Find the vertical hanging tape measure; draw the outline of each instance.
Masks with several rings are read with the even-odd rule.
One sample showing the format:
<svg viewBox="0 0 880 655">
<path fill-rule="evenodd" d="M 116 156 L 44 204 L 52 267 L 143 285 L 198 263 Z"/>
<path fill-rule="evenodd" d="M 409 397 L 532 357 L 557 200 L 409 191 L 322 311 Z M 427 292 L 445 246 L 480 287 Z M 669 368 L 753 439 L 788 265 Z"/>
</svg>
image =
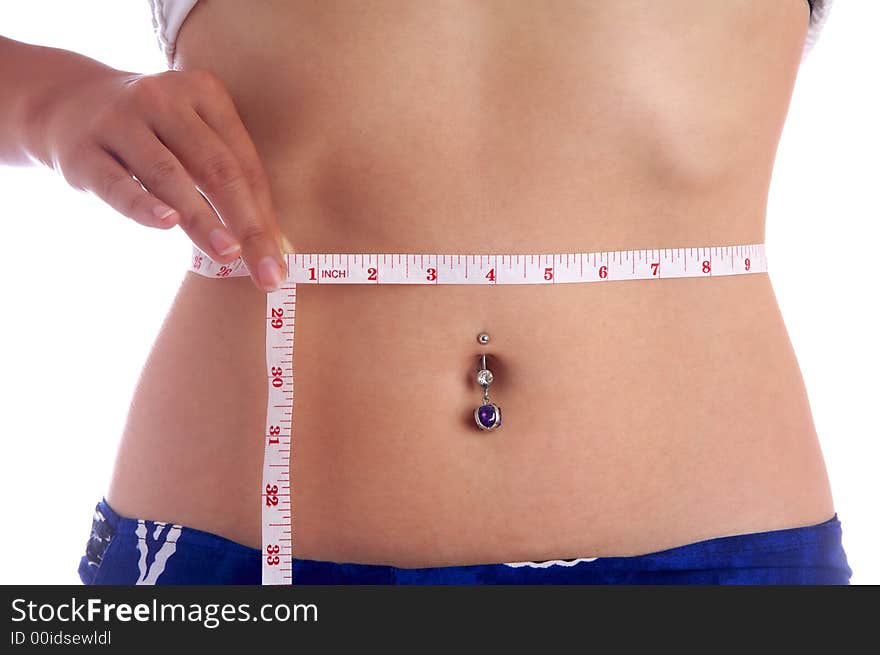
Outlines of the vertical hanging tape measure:
<svg viewBox="0 0 880 655">
<path fill-rule="evenodd" d="M 288 274 L 280 289 L 267 294 L 266 319 L 266 356 L 268 392 L 261 499 L 262 525 L 262 580 L 264 584 L 293 584 L 292 484 L 289 465 L 292 452 L 294 388 L 293 383 L 294 327 L 297 284 L 546 284 L 685 277 L 708 277 L 767 272 L 767 264 L 764 244 L 704 247 L 628 250 L 557 254 L 287 254 Z M 213 278 L 244 277 L 250 274 L 241 258 L 229 264 L 219 264 L 194 245 L 190 270 L 200 275 Z"/>
</svg>

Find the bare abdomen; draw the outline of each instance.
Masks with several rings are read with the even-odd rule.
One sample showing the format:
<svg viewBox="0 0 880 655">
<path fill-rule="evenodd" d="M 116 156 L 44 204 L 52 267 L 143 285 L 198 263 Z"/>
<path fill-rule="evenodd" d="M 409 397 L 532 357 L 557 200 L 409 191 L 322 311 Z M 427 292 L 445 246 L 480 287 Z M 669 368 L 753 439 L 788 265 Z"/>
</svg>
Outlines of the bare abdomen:
<svg viewBox="0 0 880 655">
<path fill-rule="evenodd" d="M 539 287 L 301 286 L 297 295 L 293 469 L 294 552 L 297 557 L 419 565 L 642 553 L 707 537 L 820 522 L 834 511 L 803 384 L 767 274 L 745 276 Z M 742 244 L 763 242 L 767 186 L 807 23 L 799 3 L 754 3 L 755 19 L 694 6 L 554 5 L 559 15 L 530 3 L 417 9 L 387 4 L 388 17 L 289 2 L 286 11 L 254 2 L 251 31 L 236 29 L 236 2 L 198 5 L 180 33 L 182 67 L 209 68 L 225 80 L 269 170 L 281 227 L 299 252 L 539 253 Z M 263 296 L 246 280 L 208 280 L 189 275 L 179 293 L 133 400 L 109 500 L 119 511 L 192 525 L 259 547 L 259 486 L 265 406 Z M 497 374 L 492 397 L 504 408 L 504 426 L 494 434 L 477 432 L 470 415 L 481 394 L 473 379 L 480 330 L 489 332 Z"/>
</svg>

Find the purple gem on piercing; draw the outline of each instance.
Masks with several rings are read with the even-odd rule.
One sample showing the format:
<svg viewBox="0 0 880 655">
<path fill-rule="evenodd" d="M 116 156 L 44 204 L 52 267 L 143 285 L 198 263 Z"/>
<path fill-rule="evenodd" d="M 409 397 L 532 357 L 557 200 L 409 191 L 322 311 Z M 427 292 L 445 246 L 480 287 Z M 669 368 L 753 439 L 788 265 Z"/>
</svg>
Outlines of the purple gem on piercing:
<svg viewBox="0 0 880 655">
<path fill-rule="evenodd" d="M 489 430 L 495 429 L 501 425 L 501 415 L 500 408 L 496 405 L 491 403 L 482 405 L 475 410 L 475 417 L 478 424 L 482 429 Z"/>
</svg>

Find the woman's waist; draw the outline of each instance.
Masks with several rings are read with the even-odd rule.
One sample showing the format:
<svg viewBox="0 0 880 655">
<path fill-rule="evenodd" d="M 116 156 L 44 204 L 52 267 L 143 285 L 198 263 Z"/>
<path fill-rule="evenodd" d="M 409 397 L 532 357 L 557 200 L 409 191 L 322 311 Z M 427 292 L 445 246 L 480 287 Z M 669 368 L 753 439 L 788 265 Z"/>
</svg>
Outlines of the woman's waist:
<svg viewBox="0 0 880 655">
<path fill-rule="evenodd" d="M 293 353 L 294 438 L 302 467 L 314 466 L 313 480 L 326 490 L 321 471 L 342 470 L 338 489 L 351 488 L 352 481 L 403 492 L 409 483 L 436 481 L 438 487 L 428 496 L 454 495 L 455 479 L 495 483 L 493 497 L 517 496 L 511 487 L 524 471 L 548 491 L 563 482 L 590 494 L 609 492 L 623 473 L 644 491 L 646 467 L 660 484 L 681 479 L 697 462 L 721 469 L 760 460 L 780 465 L 786 448 L 810 447 L 815 436 L 803 381 L 766 273 L 707 279 L 633 280 L 604 284 L 478 286 L 298 285 Z M 490 433 L 478 429 L 473 411 L 486 401 L 477 377 L 484 356 L 493 381 L 484 391 L 503 413 L 502 426 Z M 255 393 L 251 411 L 262 414 L 263 394 Z"/>
<path fill-rule="evenodd" d="M 706 277 L 615 280 L 589 284 L 339 284 L 297 284 L 292 369 L 298 397 L 349 399 L 367 392 L 378 412 L 411 400 L 416 387 L 433 398 L 479 391 L 475 378 L 480 356 L 485 353 L 495 374 L 491 389 L 498 394 L 521 394 L 521 400 L 591 400 L 591 415 L 617 415 L 610 405 L 623 396 L 636 397 L 644 405 L 650 396 L 663 408 L 677 401 L 696 410 L 710 406 L 712 397 L 745 401 L 754 409 L 768 397 L 778 401 L 779 390 L 803 385 L 767 273 Z M 164 384 L 178 384 L 186 398 L 217 398 L 215 387 L 230 390 L 224 401 L 257 406 L 265 400 L 266 299 L 247 278 L 216 280 L 188 274 L 164 325 L 145 369 L 174 369 Z"/>
<path fill-rule="evenodd" d="M 812 447 L 813 427 L 801 377 L 766 274 L 698 279 L 634 280 L 600 284 L 479 286 L 299 285 L 293 355 L 295 462 L 306 468 L 294 476 L 302 485 L 325 488 L 326 471 L 337 471 L 345 479 L 402 491 L 408 480 L 434 481 L 452 497 L 456 478 L 496 480 L 503 490 L 525 468 L 548 483 L 575 464 L 584 475 L 567 478 L 598 494 L 597 485 L 615 486 L 609 471 L 632 471 L 631 480 L 643 480 L 632 467 L 649 461 L 652 479 L 678 479 L 677 468 L 656 463 L 676 461 L 686 472 L 689 463 L 712 461 L 714 466 L 732 466 L 739 456 L 757 457 L 782 468 L 787 448 Z M 181 468 L 175 480 L 203 480 L 209 490 L 212 478 L 258 480 L 266 415 L 265 298 L 245 279 L 215 280 L 188 276 L 155 344 L 131 404 L 124 447 L 165 471 Z M 484 397 L 475 376 L 483 353 L 494 376 L 488 395 L 503 410 L 503 426 L 492 432 L 479 431 L 472 414 Z M 333 495 L 354 487 L 341 483 Z M 477 341 L 481 332 L 489 335 L 488 344 Z"/>
</svg>

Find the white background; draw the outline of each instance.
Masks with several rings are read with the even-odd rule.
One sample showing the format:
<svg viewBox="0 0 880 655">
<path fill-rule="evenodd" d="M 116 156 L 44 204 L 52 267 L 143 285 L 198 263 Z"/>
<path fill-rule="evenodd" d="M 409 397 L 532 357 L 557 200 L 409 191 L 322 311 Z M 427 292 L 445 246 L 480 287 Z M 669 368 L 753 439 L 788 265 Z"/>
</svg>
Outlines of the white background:
<svg viewBox="0 0 880 655">
<path fill-rule="evenodd" d="M 0 352 L 0 496 L 2 500 L 0 583 L 80 583 L 75 571 L 88 536 L 93 506 L 107 488 L 117 442 L 140 370 L 189 261 L 189 242 L 179 228 L 166 232 L 142 227 L 116 213 L 94 196 L 72 190 L 54 172 L 37 167 L 0 167 L 0 192 L 3 239 L 1 289 L 3 301 Z M 880 362 L 878 296 L 880 273 L 880 52 L 877 45 L 880 2 L 837 2 L 819 41 L 802 66 L 778 153 L 769 202 L 766 240 L 771 278 L 803 373 L 827 465 L 855 583 L 880 583 L 880 438 Z M 27 1 L 0 0 L 0 34 L 18 40 L 74 50 L 120 69 L 150 73 L 166 69 L 152 31 L 147 0 Z M 129 257 L 141 263 L 137 268 L 125 268 Z"/>
</svg>

